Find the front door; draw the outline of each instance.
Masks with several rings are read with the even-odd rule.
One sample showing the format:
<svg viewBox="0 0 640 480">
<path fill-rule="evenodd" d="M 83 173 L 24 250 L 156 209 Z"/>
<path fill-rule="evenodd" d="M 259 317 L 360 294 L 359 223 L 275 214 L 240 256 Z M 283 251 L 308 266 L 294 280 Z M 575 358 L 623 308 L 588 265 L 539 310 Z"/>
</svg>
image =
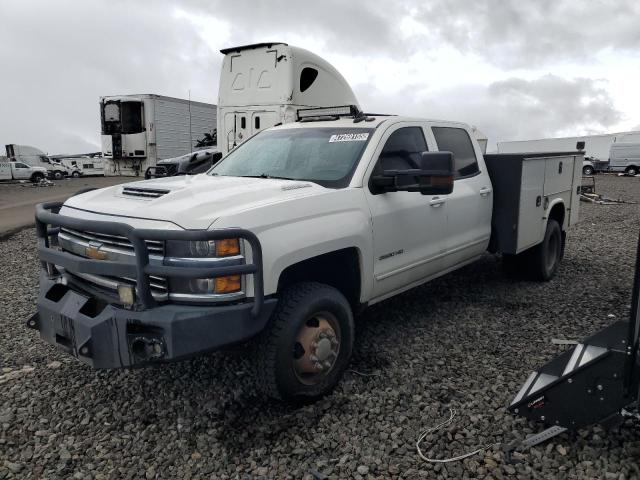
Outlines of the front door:
<svg viewBox="0 0 640 480">
<path fill-rule="evenodd" d="M 441 269 L 441 260 L 444 253 L 447 218 L 447 195 L 423 195 L 418 192 L 393 192 L 374 194 L 369 186 L 365 185 L 366 197 L 371 211 L 374 246 L 374 297 L 385 297 L 400 289 L 423 280 L 438 273 Z M 370 176 L 384 170 L 417 168 L 421 152 L 428 150 L 422 124 L 403 122 L 392 126 L 386 131 L 375 155 L 378 159 Z"/>
<path fill-rule="evenodd" d="M 20 162 L 16 162 L 12 164 L 14 168 L 13 171 L 13 177 L 16 179 L 29 179 L 31 174 L 29 166 Z"/>
</svg>

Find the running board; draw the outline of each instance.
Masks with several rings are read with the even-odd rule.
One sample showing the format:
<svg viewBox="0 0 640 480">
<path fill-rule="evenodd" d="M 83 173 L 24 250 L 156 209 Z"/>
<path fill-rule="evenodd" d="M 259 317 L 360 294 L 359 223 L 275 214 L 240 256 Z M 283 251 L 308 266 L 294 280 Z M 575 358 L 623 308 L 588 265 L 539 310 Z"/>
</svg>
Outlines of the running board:
<svg viewBox="0 0 640 480">
<path fill-rule="evenodd" d="M 631 389 L 625 387 L 625 367 L 631 356 L 631 348 L 628 344 L 629 321 L 620 321 L 602 330 L 553 359 L 537 371 L 531 373 L 509 407 L 511 412 L 554 427 L 573 430 L 602 421 L 620 413 L 623 409 L 637 400 L 637 384 Z"/>
</svg>

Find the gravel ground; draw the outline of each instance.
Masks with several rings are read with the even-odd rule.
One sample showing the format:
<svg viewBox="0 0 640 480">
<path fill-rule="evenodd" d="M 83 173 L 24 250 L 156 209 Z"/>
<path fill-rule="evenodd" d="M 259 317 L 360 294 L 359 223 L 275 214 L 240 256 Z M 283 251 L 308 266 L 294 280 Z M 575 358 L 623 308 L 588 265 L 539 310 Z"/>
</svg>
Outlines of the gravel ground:
<svg viewBox="0 0 640 480">
<path fill-rule="evenodd" d="M 601 206 L 581 203 L 582 222 L 570 232 L 565 259 L 556 279 L 546 284 L 510 280 L 502 274 L 498 260 L 490 255 L 473 265 L 369 309 L 358 321 L 354 360 L 349 371 L 334 394 L 313 405 L 296 409 L 255 396 L 248 373 L 248 362 L 241 349 L 161 367 L 131 371 L 95 372 L 54 349 L 22 326 L 35 308 L 37 266 L 32 228 L 0 244 L 2 266 L 0 340 L 0 478 L 315 478 L 374 478 L 639 478 L 640 439 L 633 421 L 607 432 L 598 427 L 582 431 L 573 438 L 565 434 L 526 452 L 515 465 L 507 464 L 498 446 L 461 462 L 437 466 L 420 461 L 413 444 L 421 431 L 448 418 L 450 406 L 461 414 L 450 428 L 427 438 L 426 451 L 435 456 L 451 456 L 491 442 L 508 442 L 541 429 L 507 413 L 506 407 L 530 372 L 560 351 L 549 341 L 554 337 L 579 339 L 628 314 L 640 211 L 638 205 Z M 599 192 L 640 202 L 639 178 L 597 177 Z"/>
</svg>

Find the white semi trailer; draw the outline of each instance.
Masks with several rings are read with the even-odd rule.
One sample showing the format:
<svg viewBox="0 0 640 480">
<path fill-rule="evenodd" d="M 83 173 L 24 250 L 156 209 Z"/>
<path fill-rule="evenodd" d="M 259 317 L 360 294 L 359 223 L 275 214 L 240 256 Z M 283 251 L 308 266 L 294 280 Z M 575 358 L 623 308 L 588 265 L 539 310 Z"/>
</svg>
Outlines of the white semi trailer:
<svg viewBox="0 0 640 480">
<path fill-rule="evenodd" d="M 199 139 L 206 133 L 212 133 L 216 127 L 216 105 L 182 99 L 151 94 L 108 96 L 100 97 L 101 136 L 102 152 L 105 159 L 104 171 L 106 176 L 122 175 L 127 176 L 143 175 L 147 167 L 155 166 L 158 160 L 180 156 L 191 152 Z"/>
<path fill-rule="evenodd" d="M 359 105 L 350 86 L 340 73 L 324 59 L 306 50 L 283 43 L 260 43 L 220 50 L 224 55 L 220 78 L 218 108 L 218 148 L 224 155 L 248 138 L 260 131 L 278 124 L 295 122 L 298 108 Z"/>
<path fill-rule="evenodd" d="M 591 158 L 601 161 L 608 161 L 611 145 L 615 142 L 640 142 L 640 130 L 605 134 L 539 139 L 497 142 L 498 153 L 539 152 L 555 152 L 572 151 L 576 150 L 578 142 L 584 142 L 583 148 L 585 157 Z"/>
</svg>

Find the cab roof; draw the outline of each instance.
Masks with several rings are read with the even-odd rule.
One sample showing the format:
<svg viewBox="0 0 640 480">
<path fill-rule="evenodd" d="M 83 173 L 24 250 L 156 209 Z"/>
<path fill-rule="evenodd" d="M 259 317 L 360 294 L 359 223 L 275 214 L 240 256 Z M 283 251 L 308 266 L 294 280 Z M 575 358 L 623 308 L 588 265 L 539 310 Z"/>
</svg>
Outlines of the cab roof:
<svg viewBox="0 0 640 480">
<path fill-rule="evenodd" d="M 274 129 L 305 128 L 334 128 L 338 127 L 356 129 L 375 129 L 384 124 L 391 124 L 400 122 L 433 123 L 441 125 L 449 125 L 457 127 L 465 127 L 472 128 L 466 123 L 447 120 L 429 119 L 416 117 L 378 114 L 366 114 L 370 121 L 364 121 L 354 122 L 354 117 L 341 117 L 337 119 L 333 119 L 308 121 L 298 121 L 290 123 L 286 123 L 272 128 Z"/>
</svg>

